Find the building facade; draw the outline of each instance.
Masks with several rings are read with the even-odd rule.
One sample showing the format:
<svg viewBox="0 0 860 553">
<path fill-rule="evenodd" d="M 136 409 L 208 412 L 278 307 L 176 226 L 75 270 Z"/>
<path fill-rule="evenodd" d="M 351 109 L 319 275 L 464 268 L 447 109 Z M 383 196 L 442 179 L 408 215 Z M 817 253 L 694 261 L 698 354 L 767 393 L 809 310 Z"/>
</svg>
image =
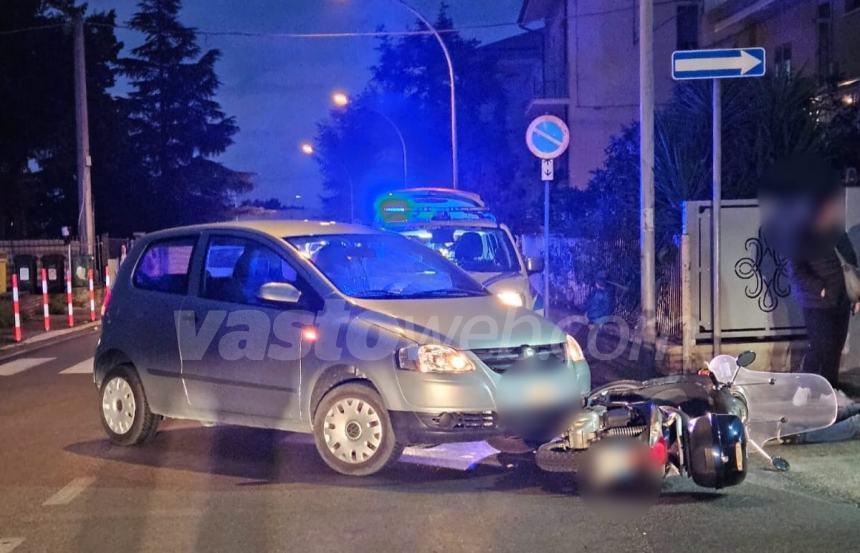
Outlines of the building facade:
<svg viewBox="0 0 860 553">
<path fill-rule="evenodd" d="M 705 0 L 703 4 L 701 42 L 710 47 L 731 47 L 760 46 L 765 48 L 768 56 L 768 72 L 797 72 L 816 77 L 822 86 L 822 91 L 836 93 L 846 102 L 857 102 L 860 79 L 860 0 Z"/>
<path fill-rule="evenodd" d="M 606 149 L 611 137 L 638 119 L 639 101 L 639 77 L 638 2 L 634 0 L 524 0 L 520 15 L 520 24 L 528 28 L 540 29 L 544 36 L 544 65 L 542 77 L 532 85 L 534 98 L 527 108 L 529 117 L 550 113 L 566 118 L 571 131 L 570 149 L 562 163 L 566 163 L 568 184 L 577 187 L 587 187 L 592 171 L 602 166 Z M 698 2 L 654 2 L 654 29 L 655 100 L 659 104 L 670 99 L 673 85 L 670 62 L 672 50 L 697 48 L 699 12 Z"/>
<path fill-rule="evenodd" d="M 639 82 L 638 0 L 523 0 L 520 16 L 520 25 L 543 33 L 543 69 L 532 87 L 533 100 L 527 105 L 527 119 L 548 112 L 565 118 L 571 130 L 570 152 L 561 161 L 567 168 L 566 180 L 570 186 L 586 187 L 592 172 L 603 164 L 610 139 L 626 125 L 638 120 L 639 100 Z M 860 0 L 652 0 L 654 4 L 654 48 L 655 100 L 658 106 L 670 99 L 674 84 L 671 77 L 671 53 L 675 50 L 706 48 L 761 46 L 766 48 L 769 72 L 803 72 L 818 79 L 824 92 L 835 93 L 846 103 L 860 102 Z"/>
</svg>

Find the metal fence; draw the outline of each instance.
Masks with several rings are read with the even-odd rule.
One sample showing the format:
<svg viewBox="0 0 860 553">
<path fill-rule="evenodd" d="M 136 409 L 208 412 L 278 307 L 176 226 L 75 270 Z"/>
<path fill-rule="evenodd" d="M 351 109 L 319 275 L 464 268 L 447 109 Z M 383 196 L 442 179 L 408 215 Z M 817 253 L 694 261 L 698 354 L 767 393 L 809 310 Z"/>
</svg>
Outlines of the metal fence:
<svg viewBox="0 0 860 553">
<path fill-rule="evenodd" d="M 0 240 L 0 254 L 5 254 L 9 264 L 7 272 L 7 288 L 11 286 L 10 279 L 15 267 L 23 263 L 27 264 L 34 263 L 36 268 L 40 268 L 44 266 L 48 258 L 58 256 L 63 258 L 68 265 L 70 252 L 73 261 L 94 267 L 94 275 L 96 283 L 101 284 L 104 276 L 102 268 L 108 265 L 110 259 L 120 259 L 124 245 L 129 250 L 133 241 L 128 239 L 112 238 L 107 235 L 97 237 L 94 250 L 95 254 L 91 261 L 86 261 L 80 243 L 75 240 L 67 242 L 61 239 L 40 239 Z"/>
<path fill-rule="evenodd" d="M 614 290 L 614 316 L 621 318 L 631 325 L 636 325 L 640 316 L 639 259 L 640 255 L 638 240 L 600 240 L 551 236 L 550 251 L 552 304 L 571 312 L 584 312 L 599 278 L 603 277 Z M 656 284 L 657 296 L 657 330 L 660 336 L 672 339 L 680 339 L 682 334 L 682 286 L 680 252 L 675 248 L 664 252 L 657 264 Z"/>
</svg>

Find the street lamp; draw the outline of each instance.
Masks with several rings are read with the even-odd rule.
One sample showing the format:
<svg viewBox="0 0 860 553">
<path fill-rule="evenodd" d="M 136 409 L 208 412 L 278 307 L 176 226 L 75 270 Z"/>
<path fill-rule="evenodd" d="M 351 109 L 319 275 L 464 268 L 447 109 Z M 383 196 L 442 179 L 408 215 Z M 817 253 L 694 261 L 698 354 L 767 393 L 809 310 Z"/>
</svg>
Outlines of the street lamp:
<svg viewBox="0 0 860 553">
<path fill-rule="evenodd" d="M 334 91 L 331 96 L 333 104 L 339 107 L 345 107 L 349 102 L 349 98 L 346 93 L 339 91 Z"/>
<path fill-rule="evenodd" d="M 448 49 L 441 35 L 429 21 L 416 9 L 409 4 L 404 0 L 396 0 L 419 19 L 435 37 L 441 48 L 445 57 L 448 66 L 450 90 L 450 115 L 452 155 L 452 186 L 455 190 L 459 188 L 458 172 L 458 152 L 457 131 L 456 102 L 454 72 L 452 60 Z"/>
<path fill-rule="evenodd" d="M 396 134 L 400 142 L 402 153 L 403 183 L 403 187 L 406 188 L 407 184 L 407 149 L 404 137 L 400 128 L 389 116 L 382 112 L 366 106 L 362 106 L 362 108 L 377 115 L 381 118 L 386 121 Z M 350 100 L 347 94 L 341 91 L 336 91 L 331 94 L 332 103 L 337 107 L 342 108 L 349 104 Z"/>
<path fill-rule="evenodd" d="M 350 219 L 350 223 L 355 222 L 354 205 L 354 183 L 351 174 L 345 164 L 341 160 L 334 158 L 334 160 L 341 168 L 348 182 L 349 187 Z M 309 142 L 302 142 L 300 145 L 300 150 L 304 155 L 317 157 L 313 145 Z"/>
</svg>

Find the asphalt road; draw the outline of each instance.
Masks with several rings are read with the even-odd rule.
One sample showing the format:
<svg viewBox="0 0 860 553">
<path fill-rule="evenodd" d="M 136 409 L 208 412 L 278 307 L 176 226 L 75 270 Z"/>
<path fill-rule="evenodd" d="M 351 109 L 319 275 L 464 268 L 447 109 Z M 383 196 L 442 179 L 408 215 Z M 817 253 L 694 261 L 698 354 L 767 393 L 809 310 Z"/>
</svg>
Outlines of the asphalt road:
<svg viewBox="0 0 860 553">
<path fill-rule="evenodd" d="M 353 479 L 333 474 L 318 460 L 311 442 L 301 435 L 232 427 L 205 428 L 196 423 L 169 421 L 151 444 L 136 449 L 110 446 L 97 419 L 98 399 L 87 369 L 97 338 L 92 333 L 0 364 L 0 553 L 39 551 L 154 551 L 282 551 L 303 552 L 460 551 L 719 552 L 740 551 L 843 552 L 860 550 L 860 440 L 828 445 L 780 447 L 780 454 L 792 460 L 793 470 L 787 474 L 770 473 L 755 457 L 746 483 L 724 491 L 703 490 L 681 479 L 668 482 L 658 503 L 645 510 L 588 504 L 576 495 L 567 477 L 543 474 L 527 464 L 508 464 L 494 456 L 477 459 L 489 450 L 480 444 L 440 451 L 412 451 L 408 460 L 372 478 Z"/>
</svg>

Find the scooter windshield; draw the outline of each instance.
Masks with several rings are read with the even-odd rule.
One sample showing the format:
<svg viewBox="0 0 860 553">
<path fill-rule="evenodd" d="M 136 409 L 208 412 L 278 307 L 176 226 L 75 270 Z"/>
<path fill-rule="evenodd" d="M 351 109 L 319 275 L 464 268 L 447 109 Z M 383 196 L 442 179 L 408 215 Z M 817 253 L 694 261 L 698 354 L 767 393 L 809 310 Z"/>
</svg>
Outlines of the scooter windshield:
<svg viewBox="0 0 860 553">
<path fill-rule="evenodd" d="M 739 368 L 731 391 L 746 404 L 747 414 L 745 424 L 748 436 L 761 445 L 770 440 L 828 427 L 835 421 L 837 412 L 837 400 L 833 389 L 826 379 L 818 375 L 805 373 L 778 373 L 762 372 Z"/>
</svg>

